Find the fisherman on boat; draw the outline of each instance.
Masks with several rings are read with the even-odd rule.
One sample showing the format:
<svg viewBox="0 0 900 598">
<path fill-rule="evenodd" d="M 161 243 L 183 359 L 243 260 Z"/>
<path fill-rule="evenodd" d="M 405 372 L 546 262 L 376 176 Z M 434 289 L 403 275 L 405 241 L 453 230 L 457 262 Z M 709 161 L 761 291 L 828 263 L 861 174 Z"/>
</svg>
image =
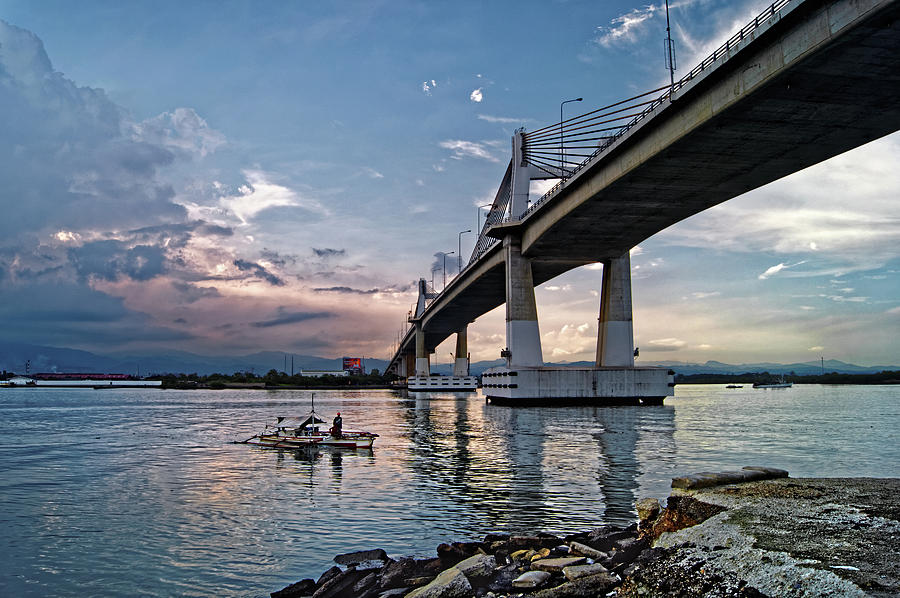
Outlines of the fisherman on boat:
<svg viewBox="0 0 900 598">
<path fill-rule="evenodd" d="M 332 435 L 336 438 L 342 438 L 342 419 L 339 411 L 336 416 L 333 420 L 333 425 L 331 431 Z"/>
</svg>

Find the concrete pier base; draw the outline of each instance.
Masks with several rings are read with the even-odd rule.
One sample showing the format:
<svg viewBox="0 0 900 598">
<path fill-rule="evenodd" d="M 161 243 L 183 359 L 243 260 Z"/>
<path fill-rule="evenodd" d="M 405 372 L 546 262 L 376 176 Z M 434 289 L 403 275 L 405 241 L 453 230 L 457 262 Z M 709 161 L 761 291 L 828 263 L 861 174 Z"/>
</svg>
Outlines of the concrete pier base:
<svg viewBox="0 0 900 598">
<path fill-rule="evenodd" d="M 662 404 L 665 397 L 674 395 L 674 372 L 665 368 L 567 367 L 498 367 L 487 370 L 482 376 L 482 391 L 490 402 L 508 404 L 529 404 L 540 403 L 553 404 L 579 402 L 605 405 L 620 404 Z"/>
</svg>

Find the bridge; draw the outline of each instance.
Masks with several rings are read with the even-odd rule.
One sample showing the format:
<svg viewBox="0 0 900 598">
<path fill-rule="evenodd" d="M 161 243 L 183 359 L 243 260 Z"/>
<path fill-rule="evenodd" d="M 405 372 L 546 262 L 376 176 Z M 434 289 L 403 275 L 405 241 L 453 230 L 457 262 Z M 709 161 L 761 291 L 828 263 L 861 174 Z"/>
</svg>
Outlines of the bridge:
<svg viewBox="0 0 900 598">
<path fill-rule="evenodd" d="M 466 327 L 478 317 L 505 303 L 507 348 L 501 353 L 507 364 L 484 372 L 482 388 L 489 400 L 568 399 L 657 403 L 674 393 L 671 371 L 634 366 L 629 250 L 661 230 L 706 209 L 900 129 L 900 0 L 778 0 L 685 76 L 670 85 L 531 132 L 518 130 L 512 138 L 511 159 L 467 266 L 438 294 L 420 279 L 418 302 L 388 368 L 411 382 L 430 378 L 429 354 L 448 337 L 457 334 L 455 378 L 467 375 Z M 544 366 L 533 288 L 573 268 L 599 262 L 603 265 L 596 362 L 593 368 L 557 368 Z M 560 179 L 552 189 L 533 202 L 529 196 L 530 180 Z"/>
</svg>

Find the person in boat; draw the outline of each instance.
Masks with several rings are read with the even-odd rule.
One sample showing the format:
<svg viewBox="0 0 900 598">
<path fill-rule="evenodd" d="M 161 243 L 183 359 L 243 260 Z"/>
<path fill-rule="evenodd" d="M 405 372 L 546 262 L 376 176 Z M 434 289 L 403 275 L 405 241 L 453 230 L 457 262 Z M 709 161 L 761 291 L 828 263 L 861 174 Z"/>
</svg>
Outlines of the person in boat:
<svg viewBox="0 0 900 598">
<path fill-rule="evenodd" d="M 337 414 L 333 420 L 333 424 L 331 432 L 334 437 L 339 438 L 342 436 L 342 420 L 340 412 L 337 412 Z"/>
</svg>

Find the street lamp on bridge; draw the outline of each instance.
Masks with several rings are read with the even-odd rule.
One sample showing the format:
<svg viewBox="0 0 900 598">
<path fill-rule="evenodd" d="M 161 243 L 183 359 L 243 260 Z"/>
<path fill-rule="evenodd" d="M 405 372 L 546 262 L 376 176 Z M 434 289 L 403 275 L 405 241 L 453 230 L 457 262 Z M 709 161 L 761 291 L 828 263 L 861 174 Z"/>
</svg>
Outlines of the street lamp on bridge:
<svg viewBox="0 0 900 598">
<path fill-rule="evenodd" d="M 566 103 L 575 102 L 580 102 L 584 99 L 580 97 L 579 98 L 562 101 L 560 107 L 560 174 L 560 178 L 563 178 L 562 174 L 564 171 L 564 166 L 565 158 L 563 136 L 563 107 Z"/>
<path fill-rule="evenodd" d="M 461 273 L 462 268 L 461 247 L 461 238 L 462 234 L 471 233 L 471 229 L 467 229 L 469 230 L 461 231 L 458 235 L 458 251 L 457 255 L 458 259 L 458 274 Z"/>
</svg>

